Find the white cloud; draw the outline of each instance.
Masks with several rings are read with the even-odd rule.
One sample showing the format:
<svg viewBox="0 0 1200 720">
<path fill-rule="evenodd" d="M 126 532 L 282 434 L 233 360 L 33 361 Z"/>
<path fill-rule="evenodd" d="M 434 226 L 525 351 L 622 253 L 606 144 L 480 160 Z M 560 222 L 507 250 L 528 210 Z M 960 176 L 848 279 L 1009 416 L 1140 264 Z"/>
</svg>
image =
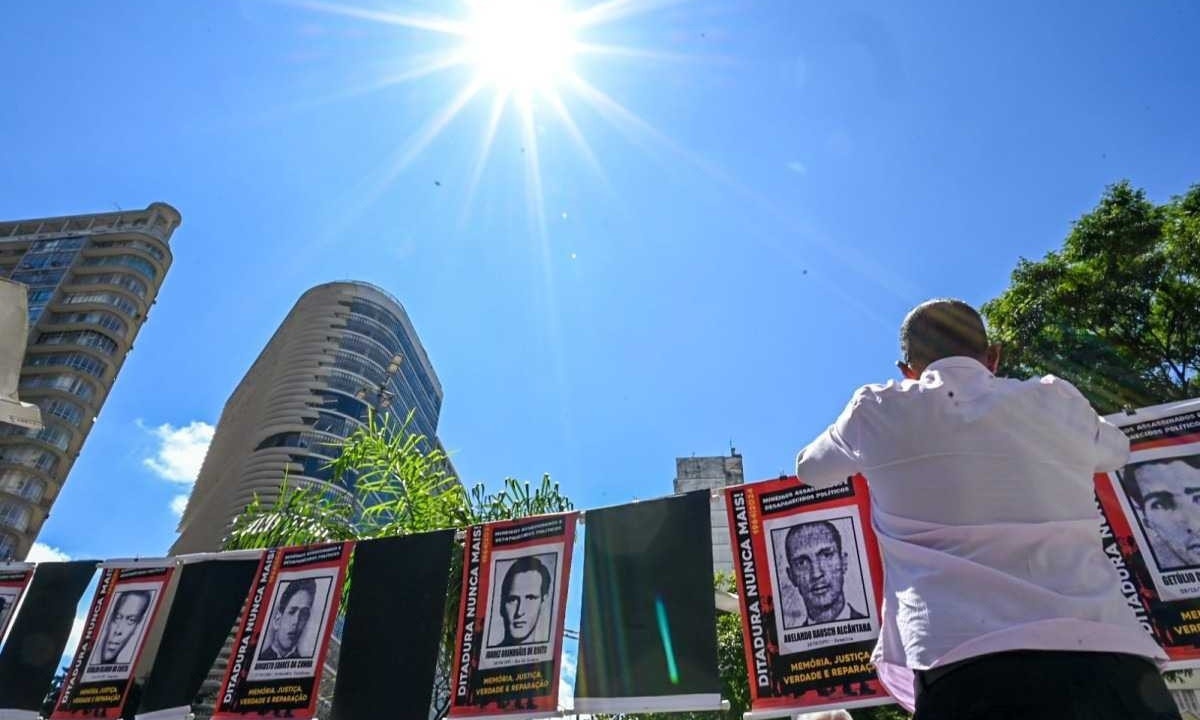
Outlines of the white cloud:
<svg viewBox="0 0 1200 720">
<path fill-rule="evenodd" d="M 561 671 L 559 682 L 559 704 L 561 707 L 572 708 L 574 704 L 573 691 L 574 682 L 576 674 L 576 656 L 568 651 L 564 651 L 562 656 Z"/>
<path fill-rule="evenodd" d="M 138 426 L 153 435 L 158 442 L 153 456 L 144 458 L 143 464 L 162 479 L 175 484 L 187 486 L 189 491 L 199 472 L 208 448 L 212 440 L 215 428 L 204 421 L 193 421 L 184 426 L 176 427 L 166 423 L 153 428 L 146 427 L 139 421 Z M 177 516 L 182 516 L 188 497 L 188 492 L 174 496 L 169 505 L 170 511 Z"/>
<path fill-rule="evenodd" d="M 787 163 L 787 168 L 792 171 L 803 176 L 807 173 L 807 168 L 803 163 L 797 160 L 794 160 Z"/>
<path fill-rule="evenodd" d="M 159 442 L 155 455 L 144 459 L 143 464 L 163 479 L 171 482 L 189 485 L 194 482 L 214 433 L 214 426 L 202 421 L 193 421 L 186 426 L 176 427 L 166 423 L 149 430 Z"/>
<path fill-rule="evenodd" d="M 26 559 L 27 562 L 64 562 L 70 560 L 70 556 L 58 548 L 39 542 L 34 542 Z"/>
<path fill-rule="evenodd" d="M 177 516 L 181 517 L 186 507 L 189 496 L 186 494 L 180 494 L 172 498 L 170 505 L 171 511 Z"/>
</svg>

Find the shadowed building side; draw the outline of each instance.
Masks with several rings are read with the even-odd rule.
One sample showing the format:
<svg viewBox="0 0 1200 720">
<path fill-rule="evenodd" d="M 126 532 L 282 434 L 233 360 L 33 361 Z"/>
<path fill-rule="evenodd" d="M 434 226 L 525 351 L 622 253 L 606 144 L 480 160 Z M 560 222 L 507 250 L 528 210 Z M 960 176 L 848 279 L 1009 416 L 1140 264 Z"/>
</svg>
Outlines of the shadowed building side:
<svg viewBox="0 0 1200 720">
<path fill-rule="evenodd" d="M 0 423 L 0 560 L 25 558 L 49 513 L 103 405 L 173 262 L 169 241 L 182 219 L 177 209 L 163 203 L 153 203 L 145 209 L 6 222 L 0 222 L 0 276 L 27 286 L 30 332 L 18 387 L 21 400 L 40 406 L 44 428 L 38 430 Z"/>
</svg>

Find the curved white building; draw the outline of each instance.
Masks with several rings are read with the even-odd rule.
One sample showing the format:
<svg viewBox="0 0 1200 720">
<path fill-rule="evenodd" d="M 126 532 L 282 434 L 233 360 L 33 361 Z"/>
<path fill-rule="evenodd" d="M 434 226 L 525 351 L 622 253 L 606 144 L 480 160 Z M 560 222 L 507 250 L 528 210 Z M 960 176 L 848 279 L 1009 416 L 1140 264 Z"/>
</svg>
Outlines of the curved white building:
<svg viewBox="0 0 1200 720">
<path fill-rule="evenodd" d="M 434 443 L 443 394 L 437 376 L 402 305 L 384 290 L 363 282 L 335 282 L 314 287 L 302 295 L 226 403 L 179 527 L 180 535 L 170 551 L 175 554 L 218 550 L 231 524 L 256 495 L 268 503 L 277 498 L 285 476 L 295 481 L 324 482 L 333 492 L 350 490 L 335 483 L 327 466 L 333 454 L 330 445 L 347 436 L 365 420 L 368 406 L 385 407 L 400 418 L 414 411 L 413 429 Z"/>
<path fill-rule="evenodd" d="M 20 398 L 41 406 L 44 429 L 37 431 L 0 423 L 0 560 L 25 557 L 41 528 L 103 404 L 173 261 L 168 239 L 181 222 L 180 212 L 165 203 L 153 203 L 145 209 L 0 223 L 0 275 L 27 286 L 31 330 L 19 385 Z"/>
</svg>

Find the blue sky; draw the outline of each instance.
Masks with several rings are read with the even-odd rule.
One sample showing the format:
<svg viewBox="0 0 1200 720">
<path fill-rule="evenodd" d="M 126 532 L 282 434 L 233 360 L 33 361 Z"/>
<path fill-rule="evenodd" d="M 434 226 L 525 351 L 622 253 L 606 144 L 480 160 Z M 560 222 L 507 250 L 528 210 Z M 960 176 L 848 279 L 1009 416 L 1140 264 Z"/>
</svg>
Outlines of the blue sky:
<svg viewBox="0 0 1200 720">
<path fill-rule="evenodd" d="M 1072 220 L 1094 205 L 1105 185 L 1126 177 L 1160 201 L 1200 180 L 1199 99 L 1194 90 L 1200 8 L 1192 3 L 739 3 L 630 0 L 622 17 L 584 32 L 584 39 L 643 51 L 576 59 L 577 73 L 623 109 L 563 87 L 561 99 L 595 159 L 593 164 L 545 98 L 532 100 L 536 153 L 513 106 L 506 108 L 474 193 L 470 189 L 494 92 L 486 87 L 418 153 L 416 138 L 473 76 L 463 67 L 388 86 L 380 82 L 454 46 L 453 37 L 287 3 L 247 0 L 216 2 L 38 0 L 6 9 L 0 81 L 9 100 L 0 107 L 0 217 L 7 219 L 139 207 L 160 199 L 178 207 L 185 219 L 172 242 L 176 262 L 40 539 L 72 557 L 158 556 L 174 539 L 172 500 L 185 491 L 225 400 L 296 299 L 315 283 L 348 278 L 374 281 L 404 302 L 446 390 L 440 433 L 467 483 L 552 474 L 583 507 L 669 493 L 676 456 L 742 451 L 750 479 L 787 470 L 795 451 L 832 419 L 857 385 L 894 376 L 897 326 L 908 307 L 931 296 L 954 295 L 979 304 L 1001 292 L 1018 257 L 1037 257 L 1060 243 Z M 449 2 L 346 0 L 358 8 L 460 17 L 462 6 Z"/>
</svg>

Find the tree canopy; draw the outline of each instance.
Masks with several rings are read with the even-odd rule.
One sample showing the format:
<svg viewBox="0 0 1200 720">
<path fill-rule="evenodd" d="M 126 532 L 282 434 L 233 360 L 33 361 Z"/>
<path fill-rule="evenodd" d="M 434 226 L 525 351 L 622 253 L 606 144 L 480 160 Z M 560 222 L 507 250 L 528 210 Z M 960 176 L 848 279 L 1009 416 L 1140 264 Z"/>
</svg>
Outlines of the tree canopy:
<svg viewBox="0 0 1200 720">
<path fill-rule="evenodd" d="M 1160 206 L 1147 199 L 1145 192 L 1122 181 L 1107 188 L 1098 205 L 1074 223 L 1061 248 L 1036 261 L 1021 258 L 1013 272 L 1009 288 L 982 307 L 994 340 L 1005 345 L 1000 372 L 1022 378 L 1051 372 L 1074 383 L 1101 413 L 1200 396 L 1200 184 Z"/>
</svg>

